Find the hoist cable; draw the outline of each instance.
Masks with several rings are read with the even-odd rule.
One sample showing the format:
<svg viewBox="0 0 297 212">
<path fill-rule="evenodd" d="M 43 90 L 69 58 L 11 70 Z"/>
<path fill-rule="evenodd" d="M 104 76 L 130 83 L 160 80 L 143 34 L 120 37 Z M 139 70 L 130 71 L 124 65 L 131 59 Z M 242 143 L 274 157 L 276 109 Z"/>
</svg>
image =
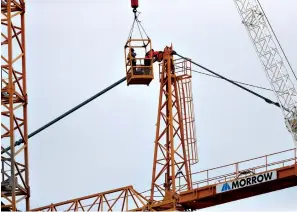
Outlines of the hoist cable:
<svg viewBox="0 0 297 212">
<path fill-rule="evenodd" d="M 141 36 L 141 38 L 143 41 L 143 47 L 145 47 L 146 49 L 146 47 L 142 33 L 140 27 L 144 30 L 143 31 L 147 37 L 148 38 L 149 38 L 146 32 L 142 26 L 140 20 L 139 21 L 138 16 L 140 15 L 140 11 L 138 15 L 135 15 L 136 20 L 138 29 Z"/>
<path fill-rule="evenodd" d="M 126 80 L 126 77 L 123 77 L 123 78 L 114 83 L 98 93 L 81 103 L 63 114 L 53 120 L 45 125 L 36 130 L 28 135 L 28 139 L 34 136 L 47 128 L 57 122 L 69 115 L 83 106 L 87 104 L 105 93 L 114 88 Z M 18 139 L 20 140 L 16 141 L 14 146 L 20 145 L 20 144 L 24 143 L 24 140 L 22 139 Z M 10 150 L 10 147 L 7 147 L 1 151 L 1 155 L 2 154 Z"/>
<path fill-rule="evenodd" d="M 237 81 L 233 80 L 232 81 L 237 83 L 240 84 L 256 88 L 265 90 L 269 91 L 273 91 L 273 90 L 259 86 L 254 85 L 250 84 Z M 191 71 L 193 72 L 204 75 L 220 79 L 223 79 L 221 78 L 220 77 L 205 73 L 194 70 Z"/>
<path fill-rule="evenodd" d="M 128 39 L 126 40 L 131 39 L 133 33 L 134 27 L 134 26 L 136 19 L 134 19 L 133 22 L 132 26 L 130 30 L 130 32 L 128 36 Z"/>
<path fill-rule="evenodd" d="M 141 36 L 142 41 L 143 43 L 144 48 L 145 47 L 145 43 L 140 29 L 138 19 L 136 20 L 138 29 Z"/>
<path fill-rule="evenodd" d="M 274 90 L 267 88 L 255 85 L 242 82 L 238 81 L 232 80 L 233 82 L 244 85 L 249 86 L 251 87 L 260 89 L 268 91 L 274 92 Z M 219 77 L 214 75 L 208 74 L 203 72 L 195 71 L 197 70 L 192 70 L 192 72 L 193 72 L 204 75 L 220 79 L 223 79 Z M 276 91 L 277 93 L 288 94 L 288 93 L 277 91 Z"/>
<path fill-rule="evenodd" d="M 255 85 L 242 82 L 234 80 L 231 81 L 238 83 L 239 84 L 240 84 L 248 86 L 255 88 L 256 88 L 268 91 L 274 92 L 274 90 L 267 88 Z M 194 70 L 191 71 L 193 72 L 204 75 L 211 77 L 217 78 L 219 79 L 223 79 L 217 76 L 201 72 Z M 283 92 L 279 92 L 277 93 L 281 93 Z"/>
<path fill-rule="evenodd" d="M 184 59 L 201 68 L 221 78 L 238 87 L 239 87 L 244 90 L 262 99 L 269 104 L 270 104 L 274 105 L 278 107 L 282 107 L 285 110 L 289 112 L 291 111 L 281 105 L 277 102 L 275 102 L 253 91 L 248 89 L 249 88 L 244 87 L 233 81 L 216 73 L 209 69 L 181 55 L 175 52 L 172 54 L 174 54 Z"/>
<path fill-rule="evenodd" d="M 138 18 L 138 17 L 140 14 L 140 12 L 136 11 L 138 10 L 133 10 L 134 14 L 134 18 L 132 26 L 130 30 L 130 32 L 127 40 L 132 38 L 132 36 L 134 29 L 135 21 L 137 26 L 137 27 L 141 37 L 143 44 L 144 47 L 146 47 L 144 40 L 144 37 L 142 31 L 141 33 L 141 28 L 148 39 L 149 39 L 149 37 L 146 32 L 144 28 L 141 23 L 141 22 Z M 138 14 L 136 13 L 138 12 Z"/>
<path fill-rule="evenodd" d="M 138 25 L 139 32 L 141 33 L 141 30 L 142 29 L 147 38 L 149 38 L 149 37 L 146 32 L 143 26 L 142 26 L 141 22 L 138 17 L 139 17 L 140 13 L 140 11 L 139 13 L 136 9 L 136 12 L 138 12 L 138 15 L 135 15 L 135 18 Z M 139 28 L 141 27 L 141 29 Z"/>
<path fill-rule="evenodd" d="M 72 113 L 100 96 L 112 89 L 126 80 L 126 77 L 123 77 L 123 78 L 114 83 L 98 93 L 81 103 L 63 114 L 45 125 L 36 130 L 28 135 L 28 139 L 34 136 L 49 127 Z M 174 54 L 177 55 L 182 58 L 203 69 L 211 73 L 216 76 L 211 76 L 213 77 L 217 77 L 225 80 L 247 91 L 260 98 L 264 99 L 267 103 L 272 104 L 278 107 L 280 107 L 279 103 L 275 102 L 248 89 L 236 83 L 240 83 L 242 82 L 237 82 L 226 78 L 202 66 L 189 59 L 182 56 L 176 53 Z M 23 139 L 19 139 L 19 140 L 15 142 L 15 146 L 22 144 L 24 141 Z M 10 150 L 10 146 L 1 151 L 1 155 L 2 154 Z M 202 73 L 200 74 L 208 74 L 200 72 Z M 283 107 L 284 109 L 288 111 L 287 109 Z"/>
<path fill-rule="evenodd" d="M 146 32 L 140 21 L 139 20 L 139 24 L 147 37 L 149 40 L 149 37 Z"/>
<path fill-rule="evenodd" d="M 256 88 L 268 91 L 275 92 L 271 89 L 255 85 L 242 82 L 238 81 L 232 80 L 233 81 L 239 84 L 240 84 Z M 215 78 L 219 79 L 223 79 L 219 77 L 214 75 L 209 74 L 195 70 L 191 70 L 191 72 L 194 72 L 199 74 L 204 75 Z M 184 68 L 182 67 L 175 65 L 176 68 Z"/>
</svg>

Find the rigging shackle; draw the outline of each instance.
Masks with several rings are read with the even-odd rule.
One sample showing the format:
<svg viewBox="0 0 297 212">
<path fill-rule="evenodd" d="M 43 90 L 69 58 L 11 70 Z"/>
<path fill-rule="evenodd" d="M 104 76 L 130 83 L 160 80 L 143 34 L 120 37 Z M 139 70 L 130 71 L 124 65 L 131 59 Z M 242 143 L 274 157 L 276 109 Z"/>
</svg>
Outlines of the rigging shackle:
<svg viewBox="0 0 297 212">
<path fill-rule="evenodd" d="M 136 16 L 138 5 L 139 7 L 138 2 L 138 0 L 131 0 L 131 7 L 133 8 L 134 18 L 137 19 L 137 14 Z"/>
</svg>

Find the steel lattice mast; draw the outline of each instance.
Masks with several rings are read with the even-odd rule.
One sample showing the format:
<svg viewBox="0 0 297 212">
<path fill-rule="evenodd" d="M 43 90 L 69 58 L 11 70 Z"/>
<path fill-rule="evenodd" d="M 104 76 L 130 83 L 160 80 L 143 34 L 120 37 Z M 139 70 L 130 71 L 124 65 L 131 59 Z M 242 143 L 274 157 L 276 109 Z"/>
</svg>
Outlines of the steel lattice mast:
<svg viewBox="0 0 297 212">
<path fill-rule="evenodd" d="M 158 204 L 152 201 L 160 201 L 159 209 L 169 209 L 176 210 L 176 203 L 177 201 L 176 196 L 180 185 L 184 183 L 187 190 L 191 189 L 192 183 L 190 175 L 189 164 L 190 162 L 187 156 L 187 144 L 185 141 L 185 134 L 179 94 L 178 77 L 174 71 L 173 54 L 172 46 L 164 49 L 163 61 L 160 73 L 160 87 L 159 102 L 157 120 L 156 135 L 154 151 L 153 168 L 150 200 L 156 209 Z M 156 194 L 162 198 L 155 198 Z M 181 179 L 181 183 L 176 179 Z"/>
<path fill-rule="evenodd" d="M 30 208 L 29 199 L 30 195 L 29 182 L 28 153 L 27 116 L 27 101 L 26 78 L 26 65 L 25 42 L 25 2 L 22 0 L 1 0 L 1 25 L 2 29 L 1 36 L 1 120 L 1 150 L 10 146 L 10 150 L 1 155 L 2 168 L 1 171 L 2 176 L 1 189 L 1 209 L 4 210 L 6 209 L 16 211 L 20 205 L 25 206 L 27 212 Z M 14 145 L 15 141 L 21 138 L 25 142 L 16 148 Z"/>
<path fill-rule="evenodd" d="M 285 120 L 286 125 L 293 138 L 296 148 L 297 146 L 296 105 L 297 107 L 296 97 L 297 93 L 292 80 L 288 72 L 289 68 L 289 63 L 280 46 L 276 38 L 261 6 L 257 0 L 234 0 L 234 1 L 247 31 L 263 67 L 265 71 L 270 84 L 280 104 Z"/>
</svg>

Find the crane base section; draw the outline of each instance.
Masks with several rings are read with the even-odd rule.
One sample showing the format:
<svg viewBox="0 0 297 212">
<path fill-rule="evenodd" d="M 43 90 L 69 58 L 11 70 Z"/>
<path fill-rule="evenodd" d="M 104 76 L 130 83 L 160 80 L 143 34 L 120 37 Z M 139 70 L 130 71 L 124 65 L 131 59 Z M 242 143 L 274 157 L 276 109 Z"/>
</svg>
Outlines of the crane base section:
<svg viewBox="0 0 297 212">
<path fill-rule="evenodd" d="M 188 209 L 195 210 L 218 205 L 230 202 L 255 196 L 295 186 L 297 186 L 297 164 L 290 166 L 282 168 L 283 169 L 274 170 L 276 174 L 276 179 L 270 181 L 232 190 L 231 186 L 228 188 L 231 190 L 221 193 L 217 193 L 217 186 L 219 185 L 208 186 L 201 188 L 194 189 L 186 192 L 181 193 L 179 197 L 179 202 L 186 211 Z M 272 172 L 266 172 L 269 173 L 274 173 Z M 251 179 L 250 177 L 246 179 Z M 224 184 L 222 188 L 223 191 Z M 232 185 L 232 183 L 229 184 Z"/>
</svg>

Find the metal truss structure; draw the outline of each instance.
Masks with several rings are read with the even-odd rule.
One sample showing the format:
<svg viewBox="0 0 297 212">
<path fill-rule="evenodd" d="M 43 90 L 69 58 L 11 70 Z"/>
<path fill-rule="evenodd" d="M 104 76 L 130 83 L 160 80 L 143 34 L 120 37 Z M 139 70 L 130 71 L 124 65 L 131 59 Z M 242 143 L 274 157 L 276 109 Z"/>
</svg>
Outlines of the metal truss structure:
<svg viewBox="0 0 297 212">
<path fill-rule="evenodd" d="M 214 206 L 263 194 L 295 186 L 297 186 L 297 162 L 296 149 L 291 149 L 267 155 L 214 168 L 192 173 L 191 179 L 193 179 L 191 191 L 186 184 L 180 184 L 182 176 L 176 177 L 177 199 L 174 206 L 172 200 L 168 199 L 161 201 L 156 201 L 151 204 L 149 200 L 150 194 L 150 190 L 139 193 L 134 190 L 132 186 L 116 189 L 109 191 L 69 200 L 33 209 L 30 211 L 148 211 L 158 211 L 175 208 L 176 211 L 195 210 Z M 274 180 L 221 193 L 217 191 L 217 187 L 222 184 L 238 181 L 261 174 L 266 174 L 272 172 L 276 172 L 277 179 Z M 159 194 L 159 191 L 154 192 Z"/>
<path fill-rule="evenodd" d="M 1 162 L 2 167 L 1 172 L 2 176 L 1 187 L 1 209 L 16 211 L 19 204 L 24 204 L 27 211 L 30 207 L 29 200 L 30 194 L 28 160 L 28 137 L 27 133 L 28 129 L 27 120 L 27 101 L 26 78 L 26 62 L 25 39 L 25 2 L 22 0 L 1 0 L 1 56 L 1 119 L 1 150 L 10 147 L 10 150 L 1 155 Z M 14 145 L 16 139 L 21 139 L 25 142 L 16 148 Z"/>
<path fill-rule="evenodd" d="M 30 211 L 130 211 L 128 210 L 139 211 L 144 210 L 146 205 L 148 201 L 145 197 L 136 191 L 134 189 L 131 185 L 126 187 L 124 187 L 108 191 L 91 195 L 62 202 L 38 208 L 33 209 Z"/>
<path fill-rule="evenodd" d="M 297 146 L 297 123 L 296 108 L 297 104 L 296 97 L 297 93 L 292 80 L 288 72 L 291 67 L 269 23 L 261 6 L 257 0 L 234 0 L 235 3 L 244 25 L 252 42 L 260 61 L 264 69 L 270 84 L 278 100 L 285 118 L 286 125 L 293 138 L 296 148 Z"/>
<path fill-rule="evenodd" d="M 180 181 L 182 181 L 190 191 L 192 184 L 190 170 L 190 158 L 192 154 L 192 140 L 197 141 L 188 132 L 190 131 L 189 122 L 188 124 L 186 115 L 188 110 L 186 102 L 187 97 L 185 93 L 180 91 L 184 91 L 184 85 L 178 83 L 185 77 L 186 71 L 192 71 L 182 68 L 180 73 L 175 71 L 175 66 L 172 54 L 173 52 L 172 46 L 164 49 L 162 66 L 161 64 L 159 73 L 160 79 L 160 87 L 156 134 L 154 153 L 152 179 L 150 201 L 158 210 L 176 210 L 176 197 L 178 189 L 176 179 L 181 175 Z M 161 198 L 154 198 L 156 191 Z M 193 124 L 193 119 L 189 121 Z"/>
</svg>

